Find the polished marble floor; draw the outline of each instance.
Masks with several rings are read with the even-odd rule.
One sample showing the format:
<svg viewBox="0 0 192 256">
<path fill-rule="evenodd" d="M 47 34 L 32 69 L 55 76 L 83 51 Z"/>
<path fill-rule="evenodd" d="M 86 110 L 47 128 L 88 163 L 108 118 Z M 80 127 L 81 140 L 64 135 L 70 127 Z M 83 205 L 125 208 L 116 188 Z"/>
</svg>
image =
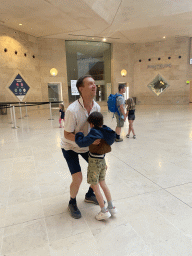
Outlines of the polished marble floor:
<svg viewBox="0 0 192 256">
<path fill-rule="evenodd" d="M 40 110 L 33 107 L 28 108 L 28 117 L 19 120 L 19 108 L 16 114 L 17 125 L 21 128 L 13 129 L 9 109 L 7 115 L 0 115 L 0 252 L 2 256 L 86 256 L 124 256 L 128 255 L 133 256 L 192 256 L 192 106 L 136 106 L 136 119 L 133 125 L 138 139 L 126 138 L 128 121 L 122 131 L 123 142 L 113 144 L 111 153 L 106 156 L 108 167 L 106 181 L 110 188 L 115 205 L 118 209 L 118 213 L 115 217 L 99 222 L 94 218 L 100 207 L 84 203 L 84 195 L 88 188 L 86 181 L 86 170 L 87 164 L 81 160 L 83 174 L 84 178 L 77 198 L 78 206 L 82 213 L 82 218 L 78 220 L 72 219 L 69 215 L 67 208 L 69 197 L 69 186 L 71 179 L 66 163 L 61 153 L 60 140 L 63 135 L 63 128 L 59 129 L 58 116 L 58 108 L 52 111 L 54 120 L 49 120 L 49 109 Z M 103 106 L 102 110 L 107 126 L 115 128 L 115 121 Z"/>
</svg>

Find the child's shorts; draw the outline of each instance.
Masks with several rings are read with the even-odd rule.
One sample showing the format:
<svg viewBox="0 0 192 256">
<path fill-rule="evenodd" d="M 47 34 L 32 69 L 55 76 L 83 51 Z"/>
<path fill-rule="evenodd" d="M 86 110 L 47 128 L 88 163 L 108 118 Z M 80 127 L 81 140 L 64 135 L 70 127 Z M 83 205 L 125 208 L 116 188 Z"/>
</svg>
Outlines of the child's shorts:
<svg viewBox="0 0 192 256">
<path fill-rule="evenodd" d="M 89 165 L 88 163 L 87 181 L 88 184 L 94 185 L 98 184 L 99 181 L 105 180 L 106 170 L 106 165 L 105 158 L 101 159 L 93 158 L 89 156 L 88 161 Z"/>
</svg>

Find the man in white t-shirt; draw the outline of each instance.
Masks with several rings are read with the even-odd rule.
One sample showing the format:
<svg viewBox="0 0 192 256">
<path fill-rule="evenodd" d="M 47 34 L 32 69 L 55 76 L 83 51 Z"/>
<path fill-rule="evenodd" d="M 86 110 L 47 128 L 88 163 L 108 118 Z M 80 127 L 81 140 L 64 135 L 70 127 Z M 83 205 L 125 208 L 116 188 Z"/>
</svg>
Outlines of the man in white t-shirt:
<svg viewBox="0 0 192 256">
<path fill-rule="evenodd" d="M 88 116 L 95 111 L 100 111 L 100 106 L 93 100 L 96 95 L 96 87 L 94 79 L 90 76 L 86 76 L 79 78 L 76 85 L 81 97 L 70 105 L 67 109 L 65 115 L 65 120 L 64 137 L 61 142 L 61 146 L 64 157 L 66 160 L 70 171 L 72 176 L 72 182 L 70 186 L 70 199 L 68 207 L 70 213 L 72 217 L 77 219 L 81 217 L 81 213 L 77 207 L 76 198 L 78 191 L 82 181 L 82 174 L 80 165 L 79 160 L 79 154 L 88 162 L 88 152 L 89 148 L 87 147 L 80 148 L 75 142 L 75 134 L 82 131 L 86 137 L 90 129 L 90 125 L 87 121 Z M 98 204 L 94 193 L 91 186 L 85 196 L 85 202 L 93 203 Z M 100 140 L 96 140 L 93 144 L 99 144 Z"/>
</svg>

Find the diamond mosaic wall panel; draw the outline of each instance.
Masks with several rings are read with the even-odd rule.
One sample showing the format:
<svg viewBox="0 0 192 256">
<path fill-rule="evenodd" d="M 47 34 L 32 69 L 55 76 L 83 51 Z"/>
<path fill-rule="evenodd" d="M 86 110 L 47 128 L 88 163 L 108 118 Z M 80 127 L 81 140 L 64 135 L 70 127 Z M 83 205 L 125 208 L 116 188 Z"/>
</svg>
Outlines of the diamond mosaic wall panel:
<svg viewBox="0 0 192 256">
<path fill-rule="evenodd" d="M 152 82 L 148 85 L 149 89 L 155 93 L 156 95 L 157 96 L 158 96 L 165 90 L 169 87 L 169 85 L 164 78 L 160 77 L 162 76 L 158 74 Z"/>
</svg>

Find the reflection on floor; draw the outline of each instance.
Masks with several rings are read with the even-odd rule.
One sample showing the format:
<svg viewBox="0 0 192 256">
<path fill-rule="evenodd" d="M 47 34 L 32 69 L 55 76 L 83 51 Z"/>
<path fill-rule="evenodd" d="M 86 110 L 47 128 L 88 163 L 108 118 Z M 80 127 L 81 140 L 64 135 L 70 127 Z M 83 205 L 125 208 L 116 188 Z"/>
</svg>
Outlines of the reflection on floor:
<svg viewBox="0 0 192 256">
<path fill-rule="evenodd" d="M 83 174 L 84 178 L 77 198 L 78 206 L 82 213 L 82 218 L 78 220 L 72 219 L 69 215 L 67 208 L 69 197 L 69 186 L 71 179 L 66 163 L 61 153 L 60 144 L 60 139 L 63 135 L 63 129 L 59 129 L 58 116 L 58 110 L 53 110 L 53 121 L 49 120 L 49 109 L 43 110 L 28 110 L 29 117 L 18 119 L 20 112 L 16 113 L 18 129 L 12 129 L 9 109 L 7 115 L 0 115 L 0 255 L 13 256 L 56 256 L 70 255 L 106 256 L 110 255 L 153 256 L 170 256 L 192 255 L 192 117 L 192 106 L 136 106 L 136 119 L 133 125 L 138 139 L 126 138 L 128 126 L 127 120 L 122 131 L 123 142 L 113 144 L 111 153 L 106 156 L 108 167 L 106 179 L 112 194 L 115 205 L 118 209 L 118 215 L 106 221 L 98 222 L 94 217 L 99 210 L 98 206 L 87 204 L 83 201 L 85 193 L 88 188 L 86 181 L 86 170 L 87 164 L 81 160 Z M 115 121 L 104 107 L 102 111 L 104 115 L 106 124 L 114 129 Z"/>
</svg>

